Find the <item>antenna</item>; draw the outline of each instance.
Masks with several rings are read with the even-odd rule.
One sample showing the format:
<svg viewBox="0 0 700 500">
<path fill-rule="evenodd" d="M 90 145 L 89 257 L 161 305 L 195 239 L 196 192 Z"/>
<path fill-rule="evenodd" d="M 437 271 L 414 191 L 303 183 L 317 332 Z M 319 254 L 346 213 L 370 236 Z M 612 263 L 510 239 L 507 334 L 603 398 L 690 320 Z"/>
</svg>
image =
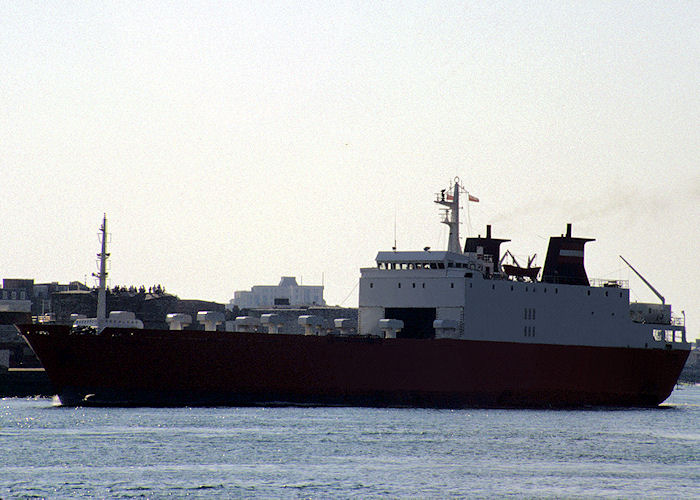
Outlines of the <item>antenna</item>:
<svg viewBox="0 0 700 500">
<path fill-rule="evenodd" d="M 98 298 L 96 316 L 98 333 L 104 329 L 106 320 L 106 284 L 108 272 L 107 271 L 107 260 L 109 257 L 109 253 L 107 253 L 107 243 L 108 235 L 106 214 L 103 214 L 103 221 L 100 228 L 101 236 L 101 252 L 97 256 L 99 259 L 99 273 L 92 275 L 99 279 Z"/>
<path fill-rule="evenodd" d="M 665 304 L 665 298 L 646 280 L 628 261 L 620 255 L 619 256 L 627 265 L 650 289 L 657 297 L 661 300 L 662 304 Z"/>
<path fill-rule="evenodd" d="M 444 206 L 442 223 L 446 224 L 449 228 L 447 251 L 457 253 L 462 253 L 459 235 L 459 227 L 460 223 L 459 216 L 459 208 L 460 180 L 456 177 L 452 186 L 448 189 L 441 190 L 436 196 L 435 203 Z"/>
</svg>

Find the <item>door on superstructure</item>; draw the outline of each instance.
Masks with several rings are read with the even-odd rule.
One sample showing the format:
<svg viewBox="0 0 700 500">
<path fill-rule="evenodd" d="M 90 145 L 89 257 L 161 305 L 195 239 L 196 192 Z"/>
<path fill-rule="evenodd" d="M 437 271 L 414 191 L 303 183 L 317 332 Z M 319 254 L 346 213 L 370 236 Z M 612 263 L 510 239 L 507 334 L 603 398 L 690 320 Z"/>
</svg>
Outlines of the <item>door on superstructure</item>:
<svg viewBox="0 0 700 500">
<path fill-rule="evenodd" d="M 396 334 L 397 338 L 415 338 L 422 339 L 435 338 L 435 332 L 433 327 L 433 323 L 436 318 L 436 308 L 385 308 L 385 318 L 402 320 L 404 324 L 404 328 Z"/>
</svg>

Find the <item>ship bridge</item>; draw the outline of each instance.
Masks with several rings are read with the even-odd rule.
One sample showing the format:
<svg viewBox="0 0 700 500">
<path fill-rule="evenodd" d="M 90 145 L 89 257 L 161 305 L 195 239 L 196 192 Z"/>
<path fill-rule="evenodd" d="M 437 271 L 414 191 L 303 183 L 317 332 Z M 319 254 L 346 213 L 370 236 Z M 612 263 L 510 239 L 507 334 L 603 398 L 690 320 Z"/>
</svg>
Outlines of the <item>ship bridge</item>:
<svg viewBox="0 0 700 500">
<path fill-rule="evenodd" d="M 483 254 L 469 253 L 465 254 L 447 251 L 437 251 L 423 250 L 425 251 L 387 252 L 379 252 L 376 258 L 377 268 L 385 270 L 418 269 L 438 269 L 463 268 L 483 270 L 489 256 L 484 256 Z"/>
</svg>

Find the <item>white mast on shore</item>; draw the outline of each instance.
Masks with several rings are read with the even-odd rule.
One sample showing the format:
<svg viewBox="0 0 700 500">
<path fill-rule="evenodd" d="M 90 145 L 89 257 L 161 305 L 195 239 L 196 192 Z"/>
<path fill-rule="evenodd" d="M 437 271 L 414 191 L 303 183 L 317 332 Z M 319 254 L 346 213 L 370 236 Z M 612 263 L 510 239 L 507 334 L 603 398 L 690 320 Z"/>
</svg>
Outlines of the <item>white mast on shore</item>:
<svg viewBox="0 0 700 500">
<path fill-rule="evenodd" d="M 447 207 L 444 211 L 444 217 L 441 222 L 449 226 L 449 235 L 447 251 L 458 253 L 462 253 L 459 234 L 459 204 L 460 180 L 456 178 L 453 190 L 453 194 L 445 193 L 447 190 L 442 190 L 439 194 L 435 202 Z"/>
<path fill-rule="evenodd" d="M 99 274 L 92 274 L 99 279 L 98 297 L 97 306 L 97 312 L 96 316 L 97 322 L 97 332 L 100 333 L 104 329 L 106 321 L 106 293 L 107 271 L 107 260 L 109 256 L 107 252 L 107 224 L 106 213 L 103 216 L 103 222 L 100 229 L 101 235 L 101 252 L 97 254 L 100 263 Z"/>
</svg>

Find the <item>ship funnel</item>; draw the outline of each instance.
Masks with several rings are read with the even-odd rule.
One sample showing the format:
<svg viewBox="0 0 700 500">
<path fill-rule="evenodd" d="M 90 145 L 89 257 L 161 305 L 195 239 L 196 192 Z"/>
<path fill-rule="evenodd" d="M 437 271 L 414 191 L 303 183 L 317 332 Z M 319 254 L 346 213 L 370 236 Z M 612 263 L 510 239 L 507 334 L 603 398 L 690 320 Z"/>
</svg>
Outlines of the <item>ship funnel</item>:
<svg viewBox="0 0 700 500">
<path fill-rule="evenodd" d="M 589 281 L 585 270 L 584 261 L 584 245 L 595 239 L 579 238 L 572 237 L 572 223 L 567 223 L 566 236 L 552 237 L 550 239 L 543 272 L 542 282 L 589 286 Z"/>
<path fill-rule="evenodd" d="M 492 237 L 491 225 L 486 225 L 486 235 L 485 239 L 480 236 L 467 238 L 464 249 L 464 253 L 477 253 L 481 246 L 483 255 L 490 255 L 495 267 L 494 271 L 499 272 L 500 254 L 500 245 L 511 240 L 507 239 L 497 239 Z"/>
</svg>

